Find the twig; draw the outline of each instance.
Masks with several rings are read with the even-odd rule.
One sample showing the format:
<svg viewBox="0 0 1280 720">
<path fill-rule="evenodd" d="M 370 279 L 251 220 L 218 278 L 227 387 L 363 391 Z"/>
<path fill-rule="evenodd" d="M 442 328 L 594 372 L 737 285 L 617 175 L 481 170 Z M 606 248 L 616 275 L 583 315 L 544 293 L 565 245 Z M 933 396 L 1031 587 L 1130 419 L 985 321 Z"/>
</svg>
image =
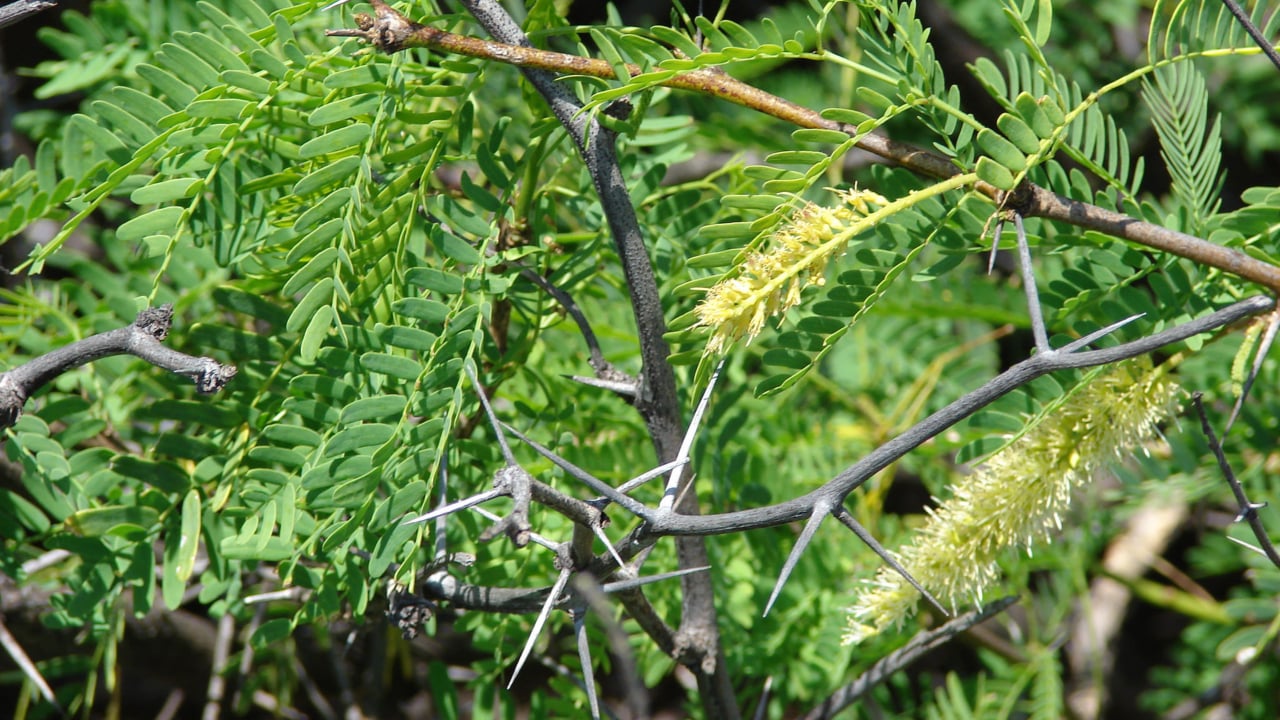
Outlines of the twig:
<svg viewBox="0 0 1280 720">
<path fill-rule="evenodd" d="M 1087 599 L 1081 601 L 1081 610 L 1070 620 L 1063 654 L 1068 672 L 1066 705 L 1077 720 L 1094 720 L 1105 715 L 1108 681 L 1114 670 L 1122 622 L 1128 616 L 1133 593 L 1127 584 L 1147 573 L 1181 527 L 1188 513 L 1187 503 L 1183 497 L 1168 498 L 1161 496 L 1148 498 L 1127 520 L 1123 531 L 1110 542 L 1101 559 L 1103 573 L 1090 582 Z"/>
<path fill-rule="evenodd" d="M 1213 431 L 1202 401 L 1203 393 L 1197 392 L 1193 394 L 1193 401 L 1200 419 L 1203 431 L 1222 472 L 1233 492 L 1240 508 L 1236 521 L 1246 521 L 1259 542 L 1259 548 L 1272 564 L 1280 569 L 1280 555 L 1271 541 L 1257 511 L 1267 504 L 1251 503 L 1247 497 L 1241 484 L 1232 470 L 1226 458 L 1222 447 Z"/>
<path fill-rule="evenodd" d="M 255 660 L 255 653 L 252 643 L 246 643 L 237 669 L 239 678 L 247 678 Z M 265 620 L 267 608 L 266 604 L 260 604 L 254 609 L 254 613 L 245 629 L 247 638 L 252 636 Z M 244 689 L 241 684 L 237 684 L 232 700 L 232 707 L 240 707 Z"/>
<path fill-rule="evenodd" d="M 294 586 L 283 589 L 246 596 L 242 599 L 245 605 L 251 605 L 279 601 L 301 602 L 310 597 L 312 590 L 298 586 Z"/>
<path fill-rule="evenodd" d="M 950 621 L 939 628 L 919 633 L 904 646 L 879 661 L 851 683 L 841 688 L 804 716 L 805 720 L 824 720 L 832 717 L 852 704 L 874 687 L 894 673 L 906 667 L 933 649 L 947 642 L 960 633 L 1002 611 L 1014 603 L 1017 598 L 1007 597 L 991 603 L 982 609 L 976 610 Z"/>
<path fill-rule="evenodd" d="M 1050 345 L 1040 302 L 1032 260 L 1022 216 L 1014 210 L 1012 214 L 1016 232 L 1016 243 L 1025 296 L 1037 353 L 1049 353 L 1054 351 Z M 998 247 L 999 233 L 999 226 L 997 226 L 995 247 Z"/>
<path fill-rule="evenodd" d="M 36 358 L 22 365 L 0 374 L 0 428 L 9 427 L 16 423 L 28 398 L 41 387 L 63 373 L 98 359 L 114 355 L 131 354 L 160 368 L 192 378 L 200 393 L 212 393 L 224 387 L 236 373 L 235 366 L 223 365 L 208 357 L 195 357 L 167 348 L 161 344 L 170 329 L 173 314 L 172 305 L 167 305 L 143 310 L 131 324 L 75 342 Z"/>
<path fill-rule="evenodd" d="M 600 199 L 624 273 L 637 326 L 642 364 L 640 384 L 633 403 L 646 424 L 660 464 L 676 459 L 683 432 L 674 370 L 667 359 L 670 351 L 665 339 L 666 325 L 656 279 L 614 148 L 615 134 L 601 125 L 592 114 L 585 112 L 574 94 L 549 71 L 526 64 L 521 71 L 548 104 L 579 150 Z M 681 641 L 702 655 L 691 667 L 697 676 L 704 712 L 710 717 L 738 718 L 739 714 L 720 646 L 714 593 L 710 580 L 704 576 L 682 579 Z M 387 53 L 404 49 L 413 34 L 440 32 L 412 22 L 380 0 L 371 0 L 377 16 L 356 15 L 358 29 L 330 31 L 331 36 L 361 37 Z M 462 0 L 466 8 L 499 44 L 471 38 L 471 42 L 514 56 L 533 49 L 524 33 L 497 0 Z M 677 558 L 681 568 L 708 565 L 708 554 L 703 540 L 685 536 L 676 540 Z M 697 496 L 685 492 L 676 510 L 686 514 L 698 513 Z"/>
<path fill-rule="evenodd" d="M 1235 0 L 1223 0 L 1224 4 L 1235 18 L 1239 22 L 1265 55 L 1276 67 L 1280 70 L 1280 56 L 1270 42 L 1260 30 L 1250 19 L 1248 15 Z"/>
<path fill-rule="evenodd" d="M 810 515 L 816 503 L 823 498 L 834 498 L 840 501 L 869 478 L 923 443 L 1009 392 L 1051 372 L 1103 365 L 1143 355 L 1163 347 L 1275 308 L 1275 300 L 1266 296 L 1255 296 L 1161 332 L 1110 348 L 1068 353 L 1063 349 L 1051 354 L 1037 355 L 1014 365 L 979 388 L 961 397 L 875 449 L 819 488 L 807 494 L 770 506 L 711 515 L 687 516 L 676 514 L 654 518 L 642 531 L 651 535 L 688 534 L 720 534 L 773 526 L 804 519 Z M 618 548 L 625 554 L 625 542 Z"/>
<path fill-rule="evenodd" d="M 1274 308 L 1275 304 L 1270 297 L 1256 296 L 1158 333 L 1111 348 L 1082 352 L 1076 342 L 1049 355 L 1036 355 L 1020 363 L 882 445 L 813 492 L 770 506 L 713 515 L 693 516 L 673 514 L 659 518 L 645 507 L 646 523 L 619 542 L 616 551 L 622 559 L 630 558 L 651 546 L 656 537 L 685 534 L 710 535 L 775 526 L 811 517 L 817 504 L 840 502 L 864 481 L 923 442 L 1010 391 L 1054 370 L 1095 366 L 1135 357 Z M 467 609 L 520 613 L 536 611 L 545 600 L 547 589 L 509 589 L 459 585 L 450 578 L 448 582 L 428 582 L 426 592 L 432 597 Z M 661 634 L 663 624 L 654 615 L 652 627 L 642 626 L 665 652 L 670 652 L 677 638 Z M 586 572 L 606 574 L 617 566 L 611 553 L 596 559 Z M 629 605 L 628 610 L 639 619 L 645 615 Z M 840 505 L 833 505 L 843 523 L 845 513 L 838 512 Z"/>
<path fill-rule="evenodd" d="M 298 654 L 292 656 L 293 668 L 299 683 L 307 697 L 323 720 L 338 720 L 339 715 L 332 706 L 316 681 L 311 676 Z"/>
<path fill-rule="evenodd" d="M 58 564 L 73 556 L 69 551 L 62 549 L 56 549 L 44 553 L 38 557 L 23 563 L 21 567 L 22 573 L 27 576 L 31 575 Z"/>
<path fill-rule="evenodd" d="M 618 370 L 605 358 L 593 329 L 582 310 L 568 293 L 537 272 L 527 268 L 522 268 L 519 275 L 529 280 L 540 287 L 561 305 L 577 325 L 587 346 L 589 355 L 588 363 L 595 372 L 597 379 L 608 382 L 629 384 L 631 388 L 630 395 L 634 397 L 635 379 Z"/>
<path fill-rule="evenodd" d="M 1138 243 L 1220 269 L 1280 292 L 1280 269 L 1235 250 L 1104 208 L 1070 199 L 1027 182 L 1011 195 L 1006 206 L 1026 216 L 1060 221 Z M 879 135 L 859 134 L 855 126 L 828 120 L 819 113 L 741 82 L 712 67 L 671 76 L 657 84 L 701 93 L 752 109 L 801 127 L 836 130 L 857 138 L 856 146 L 924 176 L 946 179 L 960 172 L 950 160 L 929 151 Z M 552 71 L 616 80 L 613 67 L 607 61 L 536 49 L 524 44 L 503 44 L 455 34 L 399 18 L 404 21 L 393 25 L 361 24 L 359 29 L 328 30 L 330 36 L 361 38 L 390 53 L 410 47 L 422 47 L 515 65 L 527 73 Z M 1006 197 L 999 189 L 979 180 L 974 189 L 999 202 Z M 627 65 L 627 72 L 633 76 L 644 72 L 639 66 Z"/>
<path fill-rule="evenodd" d="M 555 551 L 559 548 L 559 544 L 538 533 L 530 531 L 528 539 L 536 545 Z M 496 523 L 501 522 L 502 518 L 496 514 L 477 506 L 473 508 L 477 513 L 490 520 Z"/>
<path fill-rule="evenodd" d="M 226 612 L 219 618 L 205 702 L 202 713 L 202 720 L 216 720 L 220 717 L 221 705 L 226 689 L 226 680 L 224 673 L 230 654 L 230 648 L 235 628 L 235 621 L 231 612 Z"/>
<path fill-rule="evenodd" d="M 169 693 L 160 709 L 153 720 L 174 720 L 185 699 L 185 694 L 183 690 L 175 687 Z"/>
<path fill-rule="evenodd" d="M 21 21 L 34 14 L 57 6 L 57 2 L 53 0 L 15 0 L 0 6 L 0 29 Z"/>
</svg>

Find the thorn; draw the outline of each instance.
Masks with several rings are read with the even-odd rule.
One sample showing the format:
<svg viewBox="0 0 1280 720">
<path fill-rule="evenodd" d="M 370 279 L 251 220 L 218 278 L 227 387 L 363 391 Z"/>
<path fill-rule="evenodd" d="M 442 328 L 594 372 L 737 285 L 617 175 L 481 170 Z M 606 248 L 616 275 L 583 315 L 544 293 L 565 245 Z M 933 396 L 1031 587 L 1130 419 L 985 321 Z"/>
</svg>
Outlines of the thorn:
<svg viewBox="0 0 1280 720">
<path fill-rule="evenodd" d="M 565 375 L 565 377 L 581 384 L 610 391 L 623 396 L 634 398 L 637 394 L 637 383 L 633 380 L 624 381 L 576 375 Z"/>
<path fill-rule="evenodd" d="M 611 593 L 634 588 L 686 575 L 710 570 L 710 566 L 700 566 L 639 578 L 633 578 L 601 584 L 602 592 Z"/>
<path fill-rule="evenodd" d="M 1111 333 L 1145 316 L 1145 313 L 1138 313 L 1095 331 L 1064 346 L 1058 351 L 1066 354 L 1070 354 L 1084 348 Z"/>
<path fill-rule="evenodd" d="M 1261 548 L 1248 542 L 1226 534 L 1227 539 L 1245 548 L 1254 552 L 1263 557 L 1268 557 L 1266 552 Z"/>
<path fill-rule="evenodd" d="M 319 9 L 323 12 L 331 10 L 342 5 L 346 4 L 349 0 L 334 0 L 334 1 L 325 6 Z"/>
<path fill-rule="evenodd" d="M 763 720 L 767 717 L 768 705 L 774 680 L 774 675 L 767 675 L 763 684 L 761 695 L 753 715 L 753 720 Z"/>
<path fill-rule="evenodd" d="M 687 457 L 683 457 L 658 466 L 624 483 L 617 488 L 617 491 L 621 493 L 628 493 L 652 479 L 686 464 L 691 460 Z"/>
<path fill-rule="evenodd" d="M 820 499 L 814 506 L 813 511 L 787 558 L 766 604 L 762 617 L 767 617 L 782 588 L 793 571 L 800 557 L 811 541 L 823 521 L 830 513 L 830 502 Z"/>
<path fill-rule="evenodd" d="M 689 459 L 692 446 L 711 396 L 726 359 L 722 358 L 718 363 L 697 406 L 681 444 L 677 458 L 685 460 Z M 674 469 L 668 479 L 666 488 L 662 499 L 659 505 L 659 513 L 670 513 L 675 505 L 677 491 L 682 477 L 683 466 Z"/>
<path fill-rule="evenodd" d="M 1004 225 L 1004 219 L 998 220 L 993 232 L 993 244 L 989 255 L 987 272 L 990 276 L 993 272 Z"/>
<path fill-rule="evenodd" d="M 592 720 L 600 720 L 600 707 L 595 684 L 589 643 L 585 627 L 586 608 L 571 610 L 574 627 L 574 632 L 583 673 L 584 684 L 588 697 Z"/>
<path fill-rule="evenodd" d="M 59 713 L 65 717 L 65 712 L 59 704 L 52 690 L 36 665 L 25 652 L 21 645 L 0 619 L 0 644 L 23 674 L 39 691 L 42 697 L 56 709 Z"/>
<path fill-rule="evenodd" d="M 494 431 L 505 461 L 507 465 L 513 466 L 518 464 L 508 444 L 502 428 L 502 423 L 497 419 L 484 389 L 479 381 L 475 372 L 473 360 L 469 359 L 464 364 L 465 371 L 475 389 L 480 401 Z"/>
<path fill-rule="evenodd" d="M 935 598 L 864 528 L 853 517 L 845 507 L 841 506 L 833 511 L 832 515 L 848 528 L 865 544 L 871 549 L 888 565 L 907 581 L 924 599 L 945 617 L 952 617 L 951 613 Z"/>
<path fill-rule="evenodd" d="M 619 568 L 625 567 L 625 563 L 608 537 L 604 532 L 602 527 L 593 524 L 591 529 L 598 539 L 603 543 L 610 554 L 617 563 Z"/>
<path fill-rule="evenodd" d="M 543 607 L 535 621 L 529 637 L 519 658 L 507 687 L 510 690 L 529 656 L 540 632 L 547 619 L 552 608 L 557 601 L 567 583 L 572 571 L 566 569 L 561 571 L 546 600 Z"/>
<path fill-rule="evenodd" d="M 437 519 L 435 530 L 435 556 L 436 562 L 447 556 L 447 528 L 446 515 L 440 515 Z M 448 452 L 446 451 L 441 457 L 438 485 L 438 502 L 442 505 L 447 503 L 449 475 L 448 468 Z"/>
<path fill-rule="evenodd" d="M 1233 522 L 1242 522 L 1256 515 L 1256 511 L 1267 507 L 1267 502 L 1257 503 L 1251 502 L 1244 506 L 1241 510 L 1235 517 Z"/>
<path fill-rule="evenodd" d="M 457 511 L 475 506 L 506 494 L 506 490 L 492 489 L 465 499 L 456 501 L 404 522 L 403 524 L 409 525 L 427 522 L 434 519 Z"/>
<path fill-rule="evenodd" d="M 506 430 L 544 457 L 550 460 L 570 475 L 585 484 L 594 491 L 640 518 L 648 520 L 652 513 L 641 503 L 627 496 L 621 491 L 596 478 L 586 471 L 573 464 L 539 443 L 526 436 L 508 424 L 502 424 Z"/>
</svg>

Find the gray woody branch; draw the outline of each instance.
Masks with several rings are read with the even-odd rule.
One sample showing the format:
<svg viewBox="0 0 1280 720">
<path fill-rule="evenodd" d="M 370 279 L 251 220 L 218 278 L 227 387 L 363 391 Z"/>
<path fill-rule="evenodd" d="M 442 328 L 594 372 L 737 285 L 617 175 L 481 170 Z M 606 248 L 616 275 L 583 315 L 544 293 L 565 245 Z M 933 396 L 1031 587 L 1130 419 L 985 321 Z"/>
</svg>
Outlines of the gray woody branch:
<svg viewBox="0 0 1280 720">
<path fill-rule="evenodd" d="M 0 6 L 0 29 L 21 21 L 38 12 L 56 7 L 57 2 L 49 0 L 18 0 Z"/>
<path fill-rule="evenodd" d="M 161 344 L 170 329 L 173 312 L 171 304 L 143 310 L 131 324 L 75 342 L 34 359 L 20 366 L 0 374 L 0 428 L 10 427 L 16 423 L 29 396 L 62 373 L 107 356 L 130 354 L 163 369 L 191 378 L 200 393 L 212 393 L 224 387 L 237 371 L 234 366 L 221 364 L 209 357 L 194 357 L 168 348 Z"/>
<path fill-rule="evenodd" d="M 667 359 L 670 351 L 664 336 L 666 327 L 655 275 L 615 152 L 614 133 L 584 112 L 576 96 L 550 72 L 522 67 L 524 75 L 550 105 L 557 118 L 573 138 L 598 192 L 624 272 L 638 332 L 642 364 L 640 386 L 633 401 L 650 433 L 659 462 L 673 461 L 678 455 L 683 433 L 674 371 Z M 739 714 L 720 646 L 712 583 L 707 573 L 682 576 L 682 614 L 676 642 L 696 676 L 705 712 L 710 716 L 734 718 Z M 497 0 L 461 0 L 463 4 L 494 39 L 517 46 L 529 46 L 529 39 Z M 706 566 L 710 561 L 702 538 L 682 537 L 676 539 L 678 562 L 682 569 Z M 676 509 L 691 516 L 699 511 L 695 493 L 684 493 Z M 372 2 L 380 17 L 386 16 L 378 0 Z"/>
</svg>

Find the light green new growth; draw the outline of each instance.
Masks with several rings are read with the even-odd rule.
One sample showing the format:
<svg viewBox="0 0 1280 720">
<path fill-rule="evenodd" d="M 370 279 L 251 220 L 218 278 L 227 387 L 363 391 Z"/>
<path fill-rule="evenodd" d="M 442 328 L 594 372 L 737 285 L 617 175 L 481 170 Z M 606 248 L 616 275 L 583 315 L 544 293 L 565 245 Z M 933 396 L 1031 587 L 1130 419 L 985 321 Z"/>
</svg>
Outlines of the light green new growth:
<svg viewBox="0 0 1280 720">
<path fill-rule="evenodd" d="M 1007 548 L 1031 546 L 1059 529 L 1073 491 L 1090 480 L 1094 473 L 1151 436 L 1157 423 L 1170 414 L 1178 388 L 1161 369 L 1153 369 L 1147 357 L 1121 363 L 1074 392 L 1074 397 L 995 455 L 956 487 L 952 498 L 937 507 L 912 544 L 901 551 L 899 559 L 908 572 L 952 608 L 970 598 L 979 602 L 998 577 L 997 561 Z M 883 567 L 850 606 L 845 643 L 858 643 L 898 624 L 913 613 L 920 595 L 897 572 Z"/>
<path fill-rule="evenodd" d="M 738 274 L 725 278 L 711 288 L 696 310 L 699 325 L 713 328 L 713 334 L 707 345 L 707 353 L 716 354 L 734 341 L 746 336 L 748 342 L 758 335 L 767 319 L 785 312 L 799 303 L 804 287 L 825 284 L 824 272 L 830 259 L 843 253 L 850 239 L 879 220 L 872 206 L 886 206 L 890 202 L 875 192 L 855 189 L 837 192 L 845 203 L 832 209 L 807 202 L 775 236 L 767 251 L 751 253 Z"/>
</svg>

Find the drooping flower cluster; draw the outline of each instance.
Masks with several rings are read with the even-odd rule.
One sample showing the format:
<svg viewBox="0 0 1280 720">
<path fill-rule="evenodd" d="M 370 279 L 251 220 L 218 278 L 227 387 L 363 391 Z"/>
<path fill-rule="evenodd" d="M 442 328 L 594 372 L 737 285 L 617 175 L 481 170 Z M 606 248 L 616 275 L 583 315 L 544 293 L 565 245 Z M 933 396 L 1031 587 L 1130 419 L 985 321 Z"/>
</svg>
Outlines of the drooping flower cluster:
<svg viewBox="0 0 1280 720">
<path fill-rule="evenodd" d="M 1073 491 L 1084 484 L 1102 467 L 1127 453 L 1151 436 L 1158 422 L 1170 415 L 1178 389 L 1162 370 L 1152 368 L 1148 358 L 1122 362 L 1078 389 L 1063 405 L 988 460 L 982 467 L 955 487 L 953 497 L 938 506 L 912 544 L 901 551 L 899 561 L 914 578 L 952 608 L 969 599 L 980 603 L 984 592 L 998 577 L 997 559 L 1009 547 L 1031 548 L 1059 529 Z M 857 643 L 903 621 L 914 612 L 920 594 L 890 568 L 882 568 L 850 606 L 845 643 Z"/>
<path fill-rule="evenodd" d="M 837 191 L 844 203 L 831 209 L 808 202 L 773 236 L 767 250 L 750 254 L 737 273 L 713 286 L 696 310 L 699 325 L 711 328 L 713 333 L 707 345 L 707 353 L 719 352 L 732 342 L 745 337 L 748 342 L 758 335 L 767 319 L 785 312 L 799 303 L 805 287 L 824 284 L 824 273 L 829 261 L 844 252 L 850 239 L 873 225 L 878 218 L 868 218 L 877 208 L 889 204 L 885 198 L 873 192 L 856 189 Z"/>
</svg>

